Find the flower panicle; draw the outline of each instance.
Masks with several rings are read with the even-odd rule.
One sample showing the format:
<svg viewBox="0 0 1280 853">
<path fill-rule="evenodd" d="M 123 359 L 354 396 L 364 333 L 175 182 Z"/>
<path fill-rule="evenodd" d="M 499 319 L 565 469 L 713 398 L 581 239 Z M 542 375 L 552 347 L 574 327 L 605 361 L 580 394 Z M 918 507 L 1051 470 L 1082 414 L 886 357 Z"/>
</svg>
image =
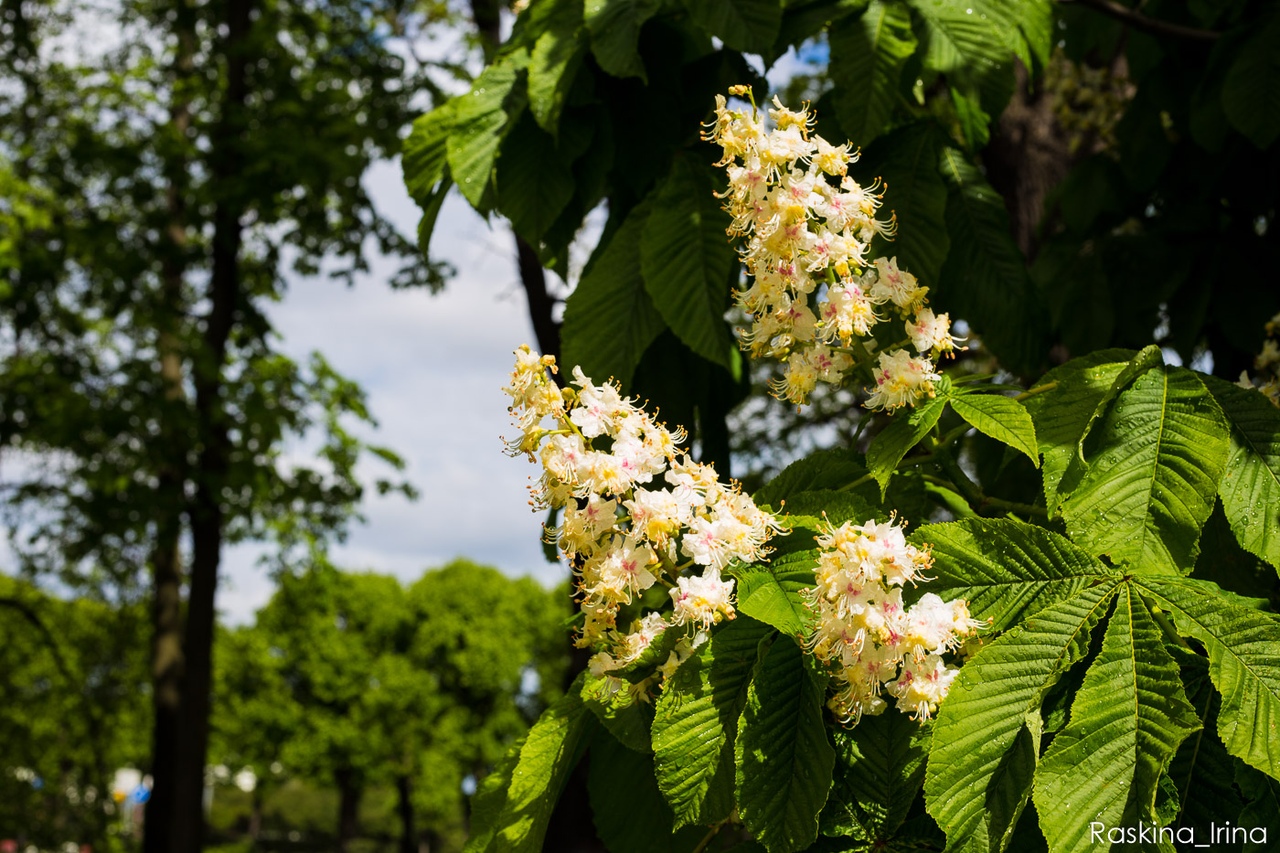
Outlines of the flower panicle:
<svg viewBox="0 0 1280 853">
<path fill-rule="evenodd" d="M 554 357 L 536 355 L 526 345 L 516 351 L 516 360 L 506 392 L 512 399 L 511 414 L 522 433 L 507 448 L 541 462 L 542 474 L 531 488 L 534 507 L 562 509 L 561 524 L 543 529 L 546 540 L 557 545 L 573 568 L 583 620 L 576 644 L 593 650 L 592 671 L 603 677 L 633 663 L 665 630 L 677 628 L 694 639 L 719 623 L 735 618 L 735 581 L 723 573 L 733 562 L 758 562 L 768 554 L 767 541 L 785 530 L 775 517 L 758 508 L 735 482 L 723 483 L 712 465 L 693 461 L 682 448 L 685 431 L 665 427 L 613 383 L 595 384 L 578 366 L 571 369 L 571 386 L 562 392 L 550 378 L 557 368 Z M 670 609 L 651 610 L 624 631 L 618 626 L 623 609 L 654 602 L 646 593 L 655 587 L 666 587 Z M 693 649 L 678 643 L 661 672 L 671 672 Z"/>
<path fill-rule="evenodd" d="M 964 600 L 945 601 L 934 593 L 925 593 L 915 604 L 905 608 L 902 595 L 904 586 L 926 582 L 933 560 L 930 551 L 907 542 L 902 525 L 893 517 L 884 522 L 825 524 L 823 533 L 816 538 L 819 554 L 814 586 L 802 593 L 814 619 L 804 646 L 832 672 L 834 689 L 828 706 L 845 725 L 856 725 L 862 716 L 883 714 L 892 698 L 900 711 L 925 720 L 935 713 L 959 670 L 949 666 L 942 656 L 956 652 L 985 624 L 972 618 Z"/>
<path fill-rule="evenodd" d="M 897 215 L 879 216 L 886 186 L 880 178 L 862 186 L 847 171 L 860 154 L 849 142 L 836 146 L 812 132 L 816 118 L 806 103 L 799 111 L 786 108 L 776 96 L 766 118 L 756 107 L 749 86 L 734 86 L 729 94 L 751 99 L 750 112 L 717 95 L 714 117 L 702 137 L 720 146 L 729 184 L 719 196 L 731 218 L 728 235 L 742 240 L 739 250 L 751 284 L 737 293 L 737 304 L 751 319 L 750 327 L 739 331 L 740 344 L 754 357 L 778 359 L 787 366 L 771 388 L 777 397 L 803 406 L 819 383 L 838 385 L 856 371 L 887 373 L 888 393 L 881 392 L 879 375 L 866 403 L 869 408 L 891 410 L 932 397 L 938 377 L 934 361 L 953 353 L 960 341 L 950 333 L 950 317 L 928 309 L 927 290 L 893 258 L 871 258 L 874 238 L 892 239 L 898 231 Z M 897 374 L 907 365 L 882 360 L 897 353 L 897 346 L 879 350 L 880 363 L 869 362 L 880 338 L 886 338 L 895 317 L 916 350 L 910 374 Z M 852 352 L 835 359 L 827 348 L 836 346 Z"/>
</svg>

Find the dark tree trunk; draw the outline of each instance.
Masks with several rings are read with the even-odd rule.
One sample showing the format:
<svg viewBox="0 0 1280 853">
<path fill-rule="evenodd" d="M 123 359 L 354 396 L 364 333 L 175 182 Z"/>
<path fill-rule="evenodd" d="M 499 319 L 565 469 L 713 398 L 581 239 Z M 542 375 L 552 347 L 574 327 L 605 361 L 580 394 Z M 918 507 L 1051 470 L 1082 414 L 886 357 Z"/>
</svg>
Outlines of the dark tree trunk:
<svg viewBox="0 0 1280 853">
<path fill-rule="evenodd" d="M 238 316 L 242 295 L 240 260 L 244 211 L 241 145 L 246 126 L 247 71 L 252 59 L 247 48 L 253 0 L 228 0 L 223 54 L 226 58 L 226 85 L 220 126 L 214 138 L 210 161 L 213 182 L 221 191 L 213 214 L 212 266 L 209 287 L 209 311 L 205 320 L 200 351 L 193 361 L 196 425 L 201 434 L 190 516 L 192 536 L 192 563 L 185 635 L 182 719 L 178 744 L 178 768 L 172 853 L 201 850 L 204 840 L 203 785 L 208 744 L 216 590 L 225 520 L 221 494 L 229 466 L 230 438 L 223 402 L 223 371 L 230 334 Z"/>
<path fill-rule="evenodd" d="M 1034 260 L 1039 248 L 1039 228 L 1047 195 L 1064 179 L 1071 165 L 1071 156 L 1067 142 L 1055 120 L 1050 99 L 1043 91 L 1031 89 L 1027 68 L 1015 60 L 1015 89 L 1012 99 L 992 129 L 990 143 L 981 156 L 991 184 L 1002 196 L 1009 214 L 1015 241 L 1029 262 Z"/>
<path fill-rule="evenodd" d="M 358 810 L 361 792 L 355 772 L 350 768 L 341 768 L 335 772 L 335 782 L 339 792 L 339 815 L 337 837 L 337 850 L 341 853 L 348 853 L 351 841 L 357 837 L 359 832 Z"/>
<path fill-rule="evenodd" d="M 408 775 L 398 775 L 396 779 L 399 815 L 401 820 L 400 853 L 417 853 L 418 848 L 414 824 L 415 818 L 411 794 L 411 783 Z"/>
<path fill-rule="evenodd" d="M 184 673 L 181 558 L 179 549 L 184 502 L 185 464 L 188 437 L 182 427 L 186 402 L 179 328 L 185 310 L 182 293 L 187 264 L 187 161 L 182 149 L 191 121 L 189 102 L 180 96 L 172 106 L 169 130 L 177 152 L 166 165 L 166 204 L 169 219 L 162 261 L 162 303 L 158 308 L 157 348 L 162 399 L 160 443 L 166 457 L 157 473 L 156 500 L 156 541 L 152 556 L 151 657 L 154 717 L 151 762 L 153 792 L 145 807 L 144 853 L 171 851 L 177 811 L 178 746 L 182 717 L 182 682 Z M 175 22 L 178 46 L 173 69 L 173 91 L 182 92 L 194 69 L 195 38 L 193 12 L 188 2 L 177 3 Z"/>
</svg>

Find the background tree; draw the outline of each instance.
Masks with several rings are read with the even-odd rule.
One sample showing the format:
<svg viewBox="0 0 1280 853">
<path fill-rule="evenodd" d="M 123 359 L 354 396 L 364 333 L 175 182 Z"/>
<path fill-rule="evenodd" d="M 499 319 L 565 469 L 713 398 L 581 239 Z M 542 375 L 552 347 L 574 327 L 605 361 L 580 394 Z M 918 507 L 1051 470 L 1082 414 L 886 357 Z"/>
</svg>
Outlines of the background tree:
<svg viewBox="0 0 1280 853">
<path fill-rule="evenodd" d="M 468 816 L 463 783 L 486 772 L 559 692 L 565 660 L 559 603 L 561 599 L 529 579 L 511 580 L 492 568 L 460 560 L 427 573 L 407 590 L 389 576 L 343 572 L 323 564 L 301 574 L 282 576 L 280 588 L 239 645 L 261 651 L 254 658 L 266 677 L 227 672 L 227 689 L 242 692 L 218 713 L 226 728 L 219 737 L 227 756 L 258 755 L 251 767 L 280 761 L 286 772 L 339 790 L 336 842 L 344 850 L 362 833 L 358 821 L 361 796 L 375 784 L 395 788 L 403 851 L 460 849 Z M 285 722 L 274 748 L 261 731 L 246 730 L 258 716 Z M 240 707 L 258 712 L 246 720 L 235 715 Z"/>
<path fill-rule="evenodd" d="M 151 592 L 154 737 L 149 768 L 157 784 L 147 808 L 147 850 L 199 850 L 217 579 L 224 543 L 282 533 L 319 540 L 339 535 L 362 491 L 353 466 L 367 447 L 348 433 L 349 419 L 370 420 L 358 389 L 318 359 L 298 365 L 276 352 L 262 305 L 281 294 L 287 267 L 306 274 L 325 269 L 347 279 L 364 268 L 366 247 L 401 254 L 407 245 L 369 201 L 360 179 L 371 161 L 396 148 L 410 99 L 425 83 L 394 48 L 394 34 L 414 35 L 444 10 L 443 4 L 318 7 L 287 2 L 164 2 L 95 7 L 72 2 L 7 3 L 0 7 L 0 55 L 5 247 L 0 304 L 4 346 L 0 446 L 9 451 L 3 507 L 25 572 L 54 574 L 77 587 L 130 586 L 144 576 Z M 321 445 L 315 466 L 284 465 L 279 457 L 283 439 L 311 431 Z M 413 261 L 396 283 L 438 285 L 442 270 Z"/>
<path fill-rule="evenodd" d="M 111 784 L 119 767 L 137 766 L 146 758 L 149 709 L 141 697 L 147 683 L 145 644 L 146 613 L 140 603 L 58 599 L 23 581 L 0 576 L 0 742 L 6 745 L 0 768 L 0 836 L 50 849 L 74 838 L 107 850 L 109 825 L 116 820 Z"/>
</svg>

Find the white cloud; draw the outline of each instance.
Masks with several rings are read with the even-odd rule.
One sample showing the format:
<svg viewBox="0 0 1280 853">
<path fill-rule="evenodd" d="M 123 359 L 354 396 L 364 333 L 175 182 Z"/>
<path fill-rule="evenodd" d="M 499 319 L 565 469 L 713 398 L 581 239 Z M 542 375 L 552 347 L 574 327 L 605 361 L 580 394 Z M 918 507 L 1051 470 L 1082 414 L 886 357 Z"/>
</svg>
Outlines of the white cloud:
<svg viewBox="0 0 1280 853">
<path fill-rule="evenodd" d="M 360 510 L 367 518 L 333 554 L 338 565 L 391 573 L 408 580 L 459 555 L 493 565 L 512 575 L 531 574 L 548 583 L 563 578 L 563 570 L 546 562 L 538 539 L 543 518 L 528 507 L 527 485 L 536 468 L 524 460 L 505 457 L 500 435 L 511 432 L 502 388 L 506 383 L 515 347 L 534 338 L 516 269 L 513 238 L 502 223 L 487 224 L 458 197 L 446 201 L 431 249 L 458 269 L 442 294 L 391 290 L 386 283 L 392 265 L 382 261 L 354 289 L 322 278 L 294 281 L 283 301 L 268 311 L 282 337 L 281 349 L 297 359 L 319 349 L 338 371 L 362 384 L 381 428 L 364 437 L 397 451 L 408 462 L 404 475 L 422 494 L 413 504 L 398 496 L 379 498 L 370 491 Z M 228 622 L 245 622 L 269 599 L 273 586 L 256 563 L 262 547 L 247 545 L 228 550 L 217 606 Z M 417 209 L 405 193 L 397 164 L 378 164 L 366 182 L 380 209 L 408 234 L 417 226 Z M 384 465 L 369 465 L 369 480 L 388 473 Z"/>
</svg>

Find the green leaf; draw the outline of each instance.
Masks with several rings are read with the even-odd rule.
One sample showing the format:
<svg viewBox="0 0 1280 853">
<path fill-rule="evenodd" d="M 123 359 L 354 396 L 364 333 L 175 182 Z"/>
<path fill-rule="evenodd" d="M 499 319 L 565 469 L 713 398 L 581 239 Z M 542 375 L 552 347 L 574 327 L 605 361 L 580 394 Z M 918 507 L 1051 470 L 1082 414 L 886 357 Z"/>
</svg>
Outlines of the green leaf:
<svg viewBox="0 0 1280 853">
<path fill-rule="evenodd" d="M 997 20 L 975 0 L 909 0 L 911 6 L 918 14 L 924 25 L 925 68 L 947 75 L 949 79 L 962 85 L 972 86 L 980 91 L 982 107 L 989 115 L 999 115 L 1007 102 L 1013 90 L 1012 60 L 1014 52 L 1009 33 L 997 26 Z"/>
<path fill-rule="evenodd" d="M 1235 605 L 1223 599 L 1213 584 L 1185 579 L 1144 577 L 1136 580 L 1171 612 L 1180 632 L 1203 643 L 1208 653 L 1210 677 L 1223 699 L 1218 719 L 1218 732 L 1229 753 L 1276 779 L 1280 779 L 1280 753 L 1274 749 L 1280 729 L 1280 617 Z"/>
<path fill-rule="evenodd" d="M 738 261 L 724 234 L 731 220 L 719 206 L 710 174 L 688 157 L 680 157 L 657 192 L 652 211 L 644 227 L 640 247 L 641 265 L 645 286 L 659 313 L 682 341 L 701 357 L 733 370 L 735 348 L 724 319 L 728 297 L 730 272 Z"/>
<path fill-rule="evenodd" d="M 1052 851 L 1079 851 L 1093 847 L 1089 824 L 1099 822 L 1111 828 L 1137 820 L 1156 824 L 1155 802 L 1160 779 L 1181 743 L 1201 725 L 1184 693 L 1178 668 L 1164 648 L 1162 634 L 1141 599 L 1126 585 L 1119 593 L 1099 654 L 1091 665 L 1072 706 L 1070 723 L 1055 737 L 1036 770 L 1034 798 L 1048 845 Z"/>
<path fill-rule="evenodd" d="M 867 452 L 867 465 L 870 473 L 880 485 L 883 494 L 896 467 L 908 452 L 927 436 L 937 423 L 943 412 L 947 401 L 945 397 L 936 397 L 921 404 L 904 416 L 900 414 L 891 421 L 889 425 L 872 440 Z"/>
<path fill-rule="evenodd" d="M 946 225 L 947 186 L 937 168 L 937 164 L 942 137 L 934 121 L 921 121 L 895 130 L 875 142 L 867 151 L 857 171 L 861 174 L 878 175 L 885 183 L 885 203 L 898 218 L 899 230 L 892 244 L 877 235 L 875 247 L 880 254 L 897 257 L 901 268 L 911 272 L 926 285 L 935 288 L 950 248 L 950 239 Z"/>
<path fill-rule="evenodd" d="M 1164 367 L 1146 371 L 1118 396 L 1095 433 L 1096 448 L 1081 478 L 1061 505 L 1071 538 L 1097 555 L 1107 554 L 1116 563 L 1127 563 L 1144 572 L 1185 573 L 1194 566 L 1201 529 L 1210 514 L 1228 451 L 1228 429 L 1221 410 L 1194 373 L 1185 369 Z"/>
<path fill-rule="evenodd" d="M 993 620 L 989 631 L 1001 632 L 1031 617 L 1044 608 L 1074 596 L 1088 586 L 1117 573 L 1080 548 L 1054 532 L 1012 519 L 970 519 L 962 521 L 922 526 L 909 539 L 918 546 L 931 545 L 934 562 L 929 590 L 947 599 L 964 598 L 974 618 Z"/>
<path fill-rule="evenodd" d="M 637 700 L 627 690 L 611 692 L 611 680 L 603 676 L 598 677 L 588 673 L 584 679 L 581 694 L 583 702 L 615 740 L 631 750 L 644 753 L 652 752 L 650 740 L 650 730 L 653 709 L 648 703 Z"/>
<path fill-rule="evenodd" d="M 673 814 L 654 781 L 653 756 L 632 751 L 606 735 L 597 735 L 591 744 L 590 757 L 589 796 L 594 823 L 600 839 L 611 853 L 671 853 L 691 849 L 701 831 L 686 845 L 681 845 L 673 835 Z"/>
<path fill-rule="evenodd" d="M 949 90 L 965 148 L 972 153 L 980 152 L 989 143 L 990 133 L 989 125 L 992 118 L 981 107 L 979 95 L 976 91 L 965 87 L 951 86 Z"/>
<path fill-rule="evenodd" d="M 562 332 L 562 358 L 564 365 L 580 365 L 585 374 L 600 382 L 610 376 L 627 388 L 644 352 L 661 333 L 665 325 L 645 288 L 640 266 L 640 241 L 652 204 L 647 200 L 631 210 L 622 224 L 596 251 L 596 257 L 566 301 Z"/>
<path fill-rule="evenodd" d="M 644 23 L 657 12 L 659 4 L 653 0 L 585 0 L 583 19 L 591 39 L 591 51 L 600 67 L 614 77 L 637 77 L 648 83 L 643 61 L 638 52 L 639 33 Z"/>
<path fill-rule="evenodd" d="M 596 728 L 595 718 L 584 705 L 579 695 L 581 676 L 567 694 L 545 711 L 529 732 L 511 776 L 504 803 L 495 820 L 492 841 L 481 849 L 495 853 L 516 853 L 540 851 L 548 822 L 556 801 L 580 753 L 580 749 Z M 480 826 L 477 831 L 482 834 L 488 831 L 488 827 Z"/>
<path fill-rule="evenodd" d="M 900 3 L 873 0 L 862 15 L 846 18 L 832 26 L 828 36 L 831 56 L 829 73 L 836 86 L 834 100 L 836 115 L 841 127 L 855 145 L 867 145 L 884 130 L 900 98 L 900 80 L 903 68 L 916 49 L 916 38 L 912 32 L 909 8 Z"/>
<path fill-rule="evenodd" d="M 490 850 L 494 836 L 499 827 L 498 819 L 506 802 L 513 772 L 519 761 L 520 753 L 526 740 L 522 736 L 480 781 L 470 803 L 472 831 L 462 853 L 485 853 Z"/>
<path fill-rule="evenodd" d="M 941 272 L 938 299 L 968 321 L 1006 368 L 1016 371 L 1033 371 L 1045 357 L 1046 314 L 1027 272 L 1023 256 L 1011 236 L 1008 215 L 1003 199 L 958 149 L 947 147 L 940 154 L 940 169 L 949 189 L 945 216 L 952 246 Z"/>
<path fill-rule="evenodd" d="M 782 0 L 686 0 L 686 5 L 693 20 L 707 33 L 720 39 L 729 47 L 735 50 L 751 53 L 762 53 L 771 47 L 778 32 L 782 17 Z"/>
<path fill-rule="evenodd" d="M 1213 377 L 1205 377 L 1204 381 L 1218 402 L 1231 425 L 1230 448 L 1225 471 L 1218 485 L 1218 492 L 1233 532 L 1242 547 L 1280 570 L 1280 411 L 1262 394 L 1255 390 L 1245 389 Z"/>
<path fill-rule="evenodd" d="M 1009 47 L 1028 69 L 1033 68 L 1033 61 L 1043 70 L 1048 64 L 1052 43 L 1055 15 L 1052 0 L 980 0 L 965 7 L 972 8 L 975 15 L 981 15 L 991 19 Z"/>
<path fill-rule="evenodd" d="M 1236 768 L 1236 782 L 1246 801 L 1236 822 L 1236 827 L 1248 828 L 1250 841 L 1259 845 L 1257 849 L 1247 845 L 1245 849 L 1274 850 L 1276 842 L 1274 834 L 1267 838 L 1266 829 L 1276 829 L 1275 819 L 1280 813 L 1280 782 L 1255 771 L 1239 762 Z M 1236 840 L 1234 827 L 1231 839 Z M 1261 846 L 1264 841 L 1269 842 L 1266 847 Z M 1255 834 L 1260 827 L 1263 831 Z"/>
<path fill-rule="evenodd" d="M 525 112 L 520 116 L 502 144 L 497 164 L 496 182 L 498 207 L 509 220 L 515 232 L 531 244 L 536 245 L 574 195 L 574 178 L 569 166 L 550 135 L 541 129 L 529 113 Z"/>
<path fill-rule="evenodd" d="M 1257 29 L 1240 49 L 1223 83 L 1222 104 L 1228 121 L 1260 149 L 1269 148 L 1280 136 L 1280 14 L 1272 11 L 1266 23 Z"/>
<path fill-rule="evenodd" d="M 1039 457 L 1034 426 L 1030 415 L 1020 402 L 1010 397 L 987 394 L 972 394 L 952 397 L 951 403 L 953 410 L 972 426 L 984 434 L 1025 454 L 1039 468 Z"/>
<path fill-rule="evenodd" d="M 429 257 L 429 247 L 432 234 L 444 202 L 453 186 L 453 182 L 446 169 L 440 183 L 422 205 L 423 213 L 417 229 L 418 246 L 423 255 Z"/>
<path fill-rule="evenodd" d="M 1031 390 L 1031 394 L 1024 403 L 1035 425 L 1039 449 L 1043 456 L 1042 475 L 1047 506 L 1052 517 L 1060 503 L 1059 485 L 1072 462 L 1077 456 L 1077 448 L 1093 415 L 1134 355 L 1133 351 L 1112 349 L 1092 353 L 1068 362 L 1050 371 Z"/>
<path fill-rule="evenodd" d="M 735 571 L 737 582 L 737 607 L 742 613 L 772 626 L 793 639 L 807 634 L 811 615 L 808 605 L 800 593 L 803 589 L 815 587 L 816 548 L 777 556 L 768 567 L 756 566 L 745 567 Z"/>
<path fill-rule="evenodd" d="M 416 119 L 402 147 L 402 166 L 406 187 L 411 197 L 424 208 L 431 198 L 437 185 L 444 177 L 447 164 L 447 141 L 453 128 L 458 100 L 453 98 Z"/>
<path fill-rule="evenodd" d="M 890 711 L 879 716 L 865 717 L 851 729 L 838 728 L 833 731 L 837 758 L 831 794 L 821 816 L 821 828 L 824 835 L 850 835 L 873 844 L 889 840 L 902 823 L 922 786 L 929 741 L 929 730 L 905 714 Z"/>
<path fill-rule="evenodd" d="M 867 7 L 869 0 L 787 0 L 784 4 L 784 11 L 777 38 L 772 48 L 764 56 L 766 66 L 771 65 L 793 45 L 798 45 L 816 36 L 830 25 L 848 16 L 862 11 Z"/>
<path fill-rule="evenodd" d="M 714 630 L 711 639 L 681 665 L 657 699 L 652 737 L 657 784 L 675 813 L 675 826 L 713 822 L 723 816 L 706 813 L 708 792 L 722 774 L 733 775 L 731 759 L 726 769 L 724 759 L 732 756 L 732 745 L 762 641 L 773 632 L 764 623 L 741 617 Z"/>
<path fill-rule="evenodd" d="M 1046 692 L 1070 666 L 1086 655 L 1092 629 L 1101 617 L 1121 580 L 1109 579 L 1097 582 L 1071 598 L 1045 608 L 986 647 L 964 664 L 940 710 L 933 732 L 925 784 L 927 809 L 946 833 L 949 849 L 962 849 L 973 843 L 976 850 L 1000 850 L 1000 840 L 1012 829 L 1025 802 L 1028 762 L 1034 763 L 1041 735 L 1039 709 Z"/>
<path fill-rule="evenodd" d="M 475 207 L 482 210 L 487 207 L 485 196 L 491 185 L 493 170 L 502 141 L 514 125 L 519 113 L 524 110 L 526 101 L 524 65 L 528 54 L 516 52 L 486 68 L 467 93 L 457 98 L 452 130 L 448 137 L 447 160 L 454 179 L 465 198 Z"/>
<path fill-rule="evenodd" d="M 1217 733 L 1217 723 L 1220 701 L 1209 677 L 1207 659 L 1191 651 L 1172 647 L 1182 670 L 1182 679 L 1187 696 L 1202 723 L 1202 728 L 1183 742 L 1168 769 L 1168 773 L 1178 791 L 1182 809 L 1176 823 L 1193 827 L 1198 834 L 1209 832 L 1209 824 L 1222 821 L 1222 815 L 1236 812 L 1243 803 L 1233 785 L 1236 765 L 1247 767 L 1228 754 Z"/>
<path fill-rule="evenodd" d="M 787 853 L 803 849 L 817 838 L 819 813 L 825 802 L 831 785 L 835 754 L 827 738 L 822 712 L 826 681 L 813 672 L 798 644 L 780 637 L 764 656 L 751 683 L 735 743 L 736 785 L 740 816 L 753 835 L 771 853 Z"/>
<path fill-rule="evenodd" d="M 865 466 L 856 452 L 843 448 L 836 448 L 817 451 L 787 466 L 753 495 L 754 501 L 759 505 L 779 506 L 783 500 L 801 492 L 822 489 L 839 489 L 856 481 L 867 473 Z"/>
<path fill-rule="evenodd" d="M 1081 463 L 1086 462 L 1085 445 L 1094 427 L 1108 411 L 1112 401 L 1140 375 L 1150 369 L 1164 364 L 1163 355 L 1159 347 L 1151 344 L 1138 352 L 1116 377 L 1093 410 L 1077 443 L 1077 454 Z"/>
<path fill-rule="evenodd" d="M 583 24 L 583 0 L 557 0 L 557 2 L 541 4 L 549 7 L 543 30 L 534 43 L 528 67 L 528 94 L 530 111 L 540 127 L 558 139 L 560 116 L 586 51 L 587 37 Z"/>
</svg>

